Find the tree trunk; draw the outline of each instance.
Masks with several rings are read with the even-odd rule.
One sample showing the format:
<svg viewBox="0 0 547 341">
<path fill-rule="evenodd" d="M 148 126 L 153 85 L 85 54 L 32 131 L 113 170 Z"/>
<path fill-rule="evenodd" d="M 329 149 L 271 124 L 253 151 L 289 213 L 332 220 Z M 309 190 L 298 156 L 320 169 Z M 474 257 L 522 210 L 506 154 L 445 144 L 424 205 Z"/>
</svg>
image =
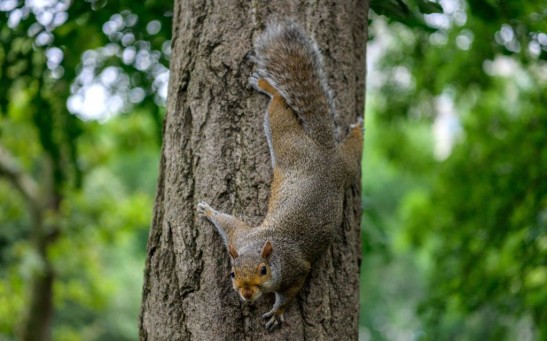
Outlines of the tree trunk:
<svg viewBox="0 0 547 341">
<path fill-rule="evenodd" d="M 33 269 L 31 276 L 26 307 L 18 332 L 19 339 L 23 341 L 32 341 L 36 340 L 47 341 L 51 339 L 51 326 L 53 318 L 53 289 L 55 278 L 55 272 L 48 256 L 48 249 L 55 241 L 59 233 L 58 225 L 52 223 L 59 214 L 61 195 L 59 191 L 55 188 L 53 174 L 48 172 L 42 177 L 42 181 L 38 183 L 20 167 L 15 157 L 6 149 L 0 146 L 0 177 L 6 178 L 23 197 L 26 202 L 31 220 L 31 234 L 33 251 L 39 262 L 39 266 Z M 51 164 L 49 160 L 44 162 L 44 169 L 51 170 Z M 45 215 L 48 215 L 49 225 L 45 224 Z"/>
<path fill-rule="evenodd" d="M 53 286 L 55 278 L 54 272 L 46 254 L 42 253 L 38 255 L 41 262 L 41 268 L 38 273 L 33 274 L 31 280 L 28 311 L 27 309 L 21 331 L 21 341 L 49 341 L 51 337 L 53 314 Z M 47 251 L 45 250 L 39 250 L 38 252 Z"/>
<path fill-rule="evenodd" d="M 196 205 L 201 200 L 205 200 L 218 210 L 232 214 L 255 226 L 259 225 L 266 214 L 271 174 L 271 164 L 262 124 L 268 100 L 246 85 L 254 67 L 249 57 L 254 39 L 272 16 L 295 18 L 312 34 L 322 50 L 326 72 L 337 102 L 336 124 L 342 132 L 364 112 L 365 53 L 368 1 L 317 1 L 308 3 L 251 1 L 247 2 L 223 1 L 212 2 L 175 0 L 171 76 L 155 210 L 149 237 L 140 321 L 140 339 L 145 340 L 287 340 L 356 339 L 358 327 L 360 242 L 360 184 L 356 182 L 346 193 L 343 220 L 337 237 L 326 255 L 315 264 L 304 288 L 285 314 L 286 324 L 271 333 L 265 330 L 261 315 L 270 310 L 274 297 L 267 295 L 252 304 L 245 305 L 232 288 L 229 276 L 229 258 L 220 238 L 212 225 L 196 216 Z"/>
<path fill-rule="evenodd" d="M 56 279 L 55 269 L 50 259 L 49 250 L 61 233 L 58 224 L 62 198 L 60 191 L 55 188 L 53 175 L 51 171 L 51 161 L 44 161 L 45 174 L 40 185 L 40 197 L 35 194 L 26 197 L 34 197 L 34 201 L 29 199 L 29 210 L 32 221 L 32 244 L 40 265 L 33 272 L 31 278 L 27 309 L 24 315 L 20 337 L 21 341 L 51 341 L 54 310 L 54 283 Z"/>
</svg>

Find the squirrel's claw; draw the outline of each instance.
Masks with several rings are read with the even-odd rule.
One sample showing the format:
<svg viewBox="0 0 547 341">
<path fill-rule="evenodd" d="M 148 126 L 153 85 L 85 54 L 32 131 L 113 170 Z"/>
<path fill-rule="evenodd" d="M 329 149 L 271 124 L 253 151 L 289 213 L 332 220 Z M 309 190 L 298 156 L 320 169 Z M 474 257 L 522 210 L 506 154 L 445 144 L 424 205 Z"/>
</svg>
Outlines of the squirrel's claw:
<svg viewBox="0 0 547 341">
<path fill-rule="evenodd" d="M 262 319 L 267 319 L 273 316 L 274 314 L 274 310 L 273 310 L 269 311 L 269 312 L 262 315 Z"/>
<path fill-rule="evenodd" d="M 363 118 L 360 116 L 359 116 L 356 122 L 350 125 L 350 130 L 357 127 L 360 128 L 363 133 L 364 133 L 364 125 Z"/>
<path fill-rule="evenodd" d="M 251 87 L 258 91 L 262 92 L 262 91 L 258 86 L 258 81 L 261 77 L 259 76 L 258 72 L 254 72 L 249 78 L 249 80 L 248 80 Z"/>
<path fill-rule="evenodd" d="M 207 218 L 211 216 L 212 212 L 212 209 L 206 202 L 202 201 L 199 204 L 198 202 L 197 210 L 198 216 Z"/>
<path fill-rule="evenodd" d="M 271 86 L 269 82 L 265 80 L 265 78 L 260 76 L 259 72 L 254 72 L 249 78 L 249 82 L 250 86 L 259 92 L 271 97 L 273 96 L 273 92 L 267 89 L 272 87 Z M 262 84 L 258 84 L 261 82 L 259 81 L 262 81 L 266 83 L 266 85 Z M 277 90 L 274 91 L 277 92 Z"/>
<path fill-rule="evenodd" d="M 270 311 L 262 316 L 263 319 L 269 319 L 265 326 L 265 328 L 269 331 L 271 331 L 278 327 L 282 326 L 281 325 L 284 321 L 284 313 L 278 314 L 277 315 L 274 311 Z"/>
</svg>

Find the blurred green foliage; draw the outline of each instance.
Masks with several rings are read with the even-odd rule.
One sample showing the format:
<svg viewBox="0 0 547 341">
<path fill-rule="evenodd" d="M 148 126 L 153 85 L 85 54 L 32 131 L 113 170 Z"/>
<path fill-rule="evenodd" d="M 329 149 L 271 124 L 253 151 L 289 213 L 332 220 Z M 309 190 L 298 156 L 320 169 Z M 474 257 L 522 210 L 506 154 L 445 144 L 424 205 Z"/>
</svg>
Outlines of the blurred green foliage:
<svg viewBox="0 0 547 341">
<path fill-rule="evenodd" d="M 48 250 L 48 256 L 56 271 L 56 280 L 54 288 L 55 316 L 53 334 L 53 340 L 89 340 L 102 339 L 133 340 L 137 338 L 136 324 L 139 307 L 146 239 L 153 205 L 154 185 L 157 174 L 158 148 L 152 120 L 148 115 L 135 114 L 118 117 L 102 124 L 95 122 L 85 122 L 85 135 L 80 137 L 78 144 L 81 154 L 77 160 L 90 166 L 79 189 L 65 190 L 59 214 L 59 236 Z M 28 288 L 32 272 L 40 268 L 40 262 L 33 247 L 32 238 L 24 203 L 6 182 L 0 182 L 0 192 L 9 194 L 0 196 L 0 213 L 1 272 L 0 289 L 0 335 L 10 340 L 21 323 L 21 319 L 28 301 Z"/>
<path fill-rule="evenodd" d="M 434 340 L 542 340 L 547 338 L 547 202 L 547 77 L 547 5 L 534 1 L 439 1 L 444 11 L 431 14 L 419 11 L 420 7 L 411 1 L 406 2 L 410 15 L 422 18 L 414 22 L 400 18 L 400 13 L 377 12 L 371 16 L 371 45 L 378 43 L 383 52 L 370 75 L 381 79 L 369 79 L 363 178 L 363 242 L 366 247 L 362 271 L 361 320 L 363 338 L 377 340 L 413 339 Z M 454 143 L 449 154 L 439 154 L 436 148 L 441 142 L 435 130 L 439 124 L 446 128 L 444 135 Z M 453 121 L 443 120 L 448 111 Z"/>
<path fill-rule="evenodd" d="M 157 0 L 135 3 L 131 1 L 38 1 L 4 0 L 0 5 L 0 339 L 83 340 L 133 340 L 137 338 L 137 317 L 139 309 L 146 239 L 153 206 L 170 49 L 172 2 Z M 50 325 L 51 334 L 34 335 L 41 325 Z M 89 91 L 94 88 L 102 91 L 103 97 L 90 96 Z M 85 110 L 102 107 L 91 116 Z M 53 286 L 47 287 L 51 277 Z"/>
</svg>

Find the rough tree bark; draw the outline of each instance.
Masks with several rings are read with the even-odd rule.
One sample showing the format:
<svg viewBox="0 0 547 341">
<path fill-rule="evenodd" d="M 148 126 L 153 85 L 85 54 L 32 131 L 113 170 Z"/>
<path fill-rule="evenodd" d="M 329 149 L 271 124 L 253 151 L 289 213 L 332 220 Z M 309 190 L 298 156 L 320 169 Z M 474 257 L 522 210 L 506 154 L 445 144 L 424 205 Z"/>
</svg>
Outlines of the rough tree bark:
<svg viewBox="0 0 547 341">
<path fill-rule="evenodd" d="M 272 16 L 295 18 L 313 35 L 322 49 L 329 82 L 335 93 L 338 115 L 335 120 L 343 135 L 350 123 L 363 114 L 368 1 L 241 1 L 206 2 L 199 0 L 176 0 L 174 13 L 171 76 L 155 210 L 149 237 L 140 321 L 140 340 L 286 340 L 357 339 L 359 293 L 358 286 L 360 255 L 360 186 L 357 182 L 346 192 L 344 217 L 337 238 L 325 256 L 316 264 L 303 289 L 285 315 L 286 322 L 281 329 L 268 334 L 260 317 L 271 308 L 273 297 L 267 296 L 245 306 L 231 286 L 229 275 L 229 258 L 220 239 L 213 226 L 196 215 L 196 204 L 203 199 L 219 210 L 234 214 L 250 224 L 259 225 L 266 213 L 271 175 L 271 164 L 262 125 L 268 99 L 249 88 L 247 82 L 252 70 L 252 63 L 248 57 L 253 45 L 253 40 Z"/>
</svg>

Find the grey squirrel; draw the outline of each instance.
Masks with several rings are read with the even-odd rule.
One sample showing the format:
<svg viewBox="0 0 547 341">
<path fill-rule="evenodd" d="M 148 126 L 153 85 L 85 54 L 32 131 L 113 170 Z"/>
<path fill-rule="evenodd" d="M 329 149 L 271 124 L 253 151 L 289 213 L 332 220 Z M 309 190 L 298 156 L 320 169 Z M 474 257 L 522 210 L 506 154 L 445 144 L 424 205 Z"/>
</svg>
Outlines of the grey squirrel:
<svg viewBox="0 0 547 341">
<path fill-rule="evenodd" d="M 275 292 L 275 302 L 272 309 L 262 316 L 267 319 L 266 328 L 270 331 L 284 323 L 284 312 L 302 287 L 313 264 L 327 249 L 334 237 L 335 231 L 341 222 L 344 191 L 356 178 L 359 172 L 363 141 L 362 120 L 350 126 L 350 131 L 341 144 L 337 142 L 334 133 L 334 102 L 323 71 L 321 55 L 316 43 L 293 21 L 271 22 L 255 43 L 255 62 L 258 70 L 250 78 L 250 85 L 271 98 L 265 117 L 264 127 L 270 151 L 273 168 L 273 176 L 267 214 L 262 224 L 253 228 L 236 217 L 214 210 L 205 202 L 200 202 L 197 209 L 200 216 L 206 218 L 215 225 L 228 250 L 232 265 L 231 276 L 233 287 L 245 301 L 254 301 L 264 293 Z"/>
</svg>

